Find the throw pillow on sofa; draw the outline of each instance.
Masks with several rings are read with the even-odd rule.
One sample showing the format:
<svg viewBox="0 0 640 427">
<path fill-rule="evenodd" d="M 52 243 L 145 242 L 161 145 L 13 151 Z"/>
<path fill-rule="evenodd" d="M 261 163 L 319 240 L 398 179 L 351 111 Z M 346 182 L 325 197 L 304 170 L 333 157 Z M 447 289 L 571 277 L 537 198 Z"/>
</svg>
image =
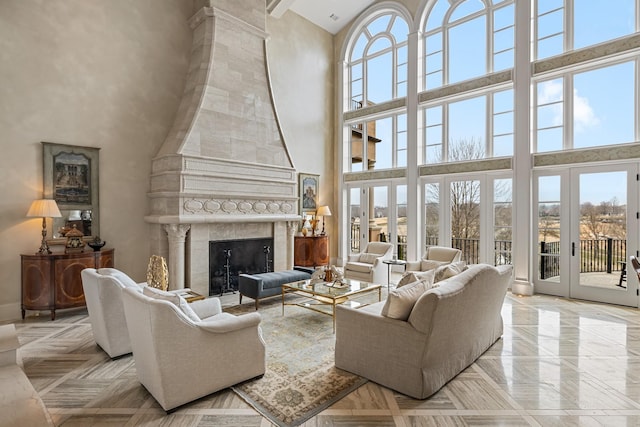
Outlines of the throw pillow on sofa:
<svg viewBox="0 0 640 427">
<path fill-rule="evenodd" d="M 447 262 L 443 261 L 427 260 L 423 259 L 422 261 L 421 259 L 421 270 L 423 271 L 427 271 L 435 269 L 443 265 L 447 264 Z"/>
<path fill-rule="evenodd" d="M 143 294 L 151 298 L 160 299 L 171 302 L 177 307 L 191 320 L 195 322 L 199 322 L 201 320 L 197 314 L 193 310 L 189 305 L 184 298 L 179 295 L 148 286 L 143 286 Z"/>
<path fill-rule="evenodd" d="M 453 263 L 448 264 L 438 267 L 434 272 L 435 276 L 434 279 L 434 283 L 436 283 L 454 276 L 464 271 L 467 268 L 465 260 Z"/>
<path fill-rule="evenodd" d="M 407 272 L 402 275 L 402 276 L 398 283 L 397 282 L 396 289 L 397 289 L 411 283 L 413 283 L 419 280 L 413 272 Z"/>
<path fill-rule="evenodd" d="M 390 292 L 381 311 L 381 315 L 390 318 L 406 321 L 410 314 L 413 307 L 422 294 L 431 288 L 433 284 L 434 271 L 423 275 L 424 278 L 405 285 Z"/>
</svg>

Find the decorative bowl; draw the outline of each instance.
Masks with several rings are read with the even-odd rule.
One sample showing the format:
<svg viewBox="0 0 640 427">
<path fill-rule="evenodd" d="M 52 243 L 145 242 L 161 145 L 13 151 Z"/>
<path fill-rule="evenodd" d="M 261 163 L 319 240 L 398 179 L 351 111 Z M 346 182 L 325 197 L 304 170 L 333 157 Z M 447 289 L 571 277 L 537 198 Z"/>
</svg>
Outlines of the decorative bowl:
<svg viewBox="0 0 640 427">
<path fill-rule="evenodd" d="M 91 247 L 94 251 L 100 251 L 102 247 L 106 245 L 106 241 L 102 241 L 100 242 L 88 242 L 87 245 Z"/>
</svg>

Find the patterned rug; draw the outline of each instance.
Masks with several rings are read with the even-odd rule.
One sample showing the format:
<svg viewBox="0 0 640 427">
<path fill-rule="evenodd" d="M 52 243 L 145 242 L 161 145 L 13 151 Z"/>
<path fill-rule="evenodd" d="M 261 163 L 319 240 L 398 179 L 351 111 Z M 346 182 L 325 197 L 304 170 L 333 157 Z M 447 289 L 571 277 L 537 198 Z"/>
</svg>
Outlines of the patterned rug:
<svg viewBox="0 0 640 427">
<path fill-rule="evenodd" d="M 259 311 L 262 316 L 261 328 L 266 345 L 267 367 L 265 374 L 262 378 L 231 387 L 237 394 L 264 416 L 279 426 L 298 426 L 367 382 L 366 379 L 336 368 L 334 364 L 335 337 L 333 333 L 332 320 L 329 316 L 296 306 L 285 306 L 285 316 L 282 316 L 282 306 L 280 298 L 273 298 L 261 302 Z M 253 304 L 244 304 L 224 310 L 234 314 L 248 313 L 255 310 Z"/>
</svg>

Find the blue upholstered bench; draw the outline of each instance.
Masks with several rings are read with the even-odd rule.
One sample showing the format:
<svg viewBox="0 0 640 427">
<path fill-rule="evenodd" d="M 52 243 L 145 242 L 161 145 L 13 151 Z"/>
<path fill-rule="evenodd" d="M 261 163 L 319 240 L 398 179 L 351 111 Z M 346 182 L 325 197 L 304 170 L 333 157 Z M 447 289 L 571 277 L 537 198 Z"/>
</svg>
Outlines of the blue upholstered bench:
<svg viewBox="0 0 640 427">
<path fill-rule="evenodd" d="M 254 274 L 240 274 L 238 280 L 238 285 L 240 304 L 242 303 L 242 297 L 245 296 L 254 299 L 256 310 L 259 308 L 259 300 L 263 298 L 269 297 L 281 294 L 281 285 L 283 284 L 310 279 L 313 270 L 301 268 L 300 269 L 288 270 L 283 271 Z"/>
</svg>

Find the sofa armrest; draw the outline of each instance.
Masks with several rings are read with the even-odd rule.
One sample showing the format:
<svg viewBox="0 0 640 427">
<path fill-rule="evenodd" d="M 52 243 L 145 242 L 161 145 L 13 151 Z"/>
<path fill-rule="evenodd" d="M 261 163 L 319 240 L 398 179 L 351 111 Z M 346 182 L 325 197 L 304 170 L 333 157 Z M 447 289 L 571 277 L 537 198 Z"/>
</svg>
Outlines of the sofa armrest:
<svg viewBox="0 0 640 427">
<path fill-rule="evenodd" d="M 14 324 L 8 324 L 0 326 L 0 366 L 4 366 L 12 364 L 20 364 L 17 355 L 17 351 L 20 346 L 17 336 Z"/>
<path fill-rule="evenodd" d="M 218 318 L 211 318 L 205 321 L 197 323 L 198 327 L 209 332 L 222 334 L 237 331 L 248 328 L 257 327 L 261 321 L 261 317 L 259 313 L 250 313 L 238 316 L 229 315 Z"/>
<path fill-rule="evenodd" d="M 222 311 L 220 300 L 217 298 L 205 298 L 207 299 L 191 302 L 190 306 L 200 319 L 204 320 L 208 318 L 216 315 L 221 313 Z"/>
</svg>

